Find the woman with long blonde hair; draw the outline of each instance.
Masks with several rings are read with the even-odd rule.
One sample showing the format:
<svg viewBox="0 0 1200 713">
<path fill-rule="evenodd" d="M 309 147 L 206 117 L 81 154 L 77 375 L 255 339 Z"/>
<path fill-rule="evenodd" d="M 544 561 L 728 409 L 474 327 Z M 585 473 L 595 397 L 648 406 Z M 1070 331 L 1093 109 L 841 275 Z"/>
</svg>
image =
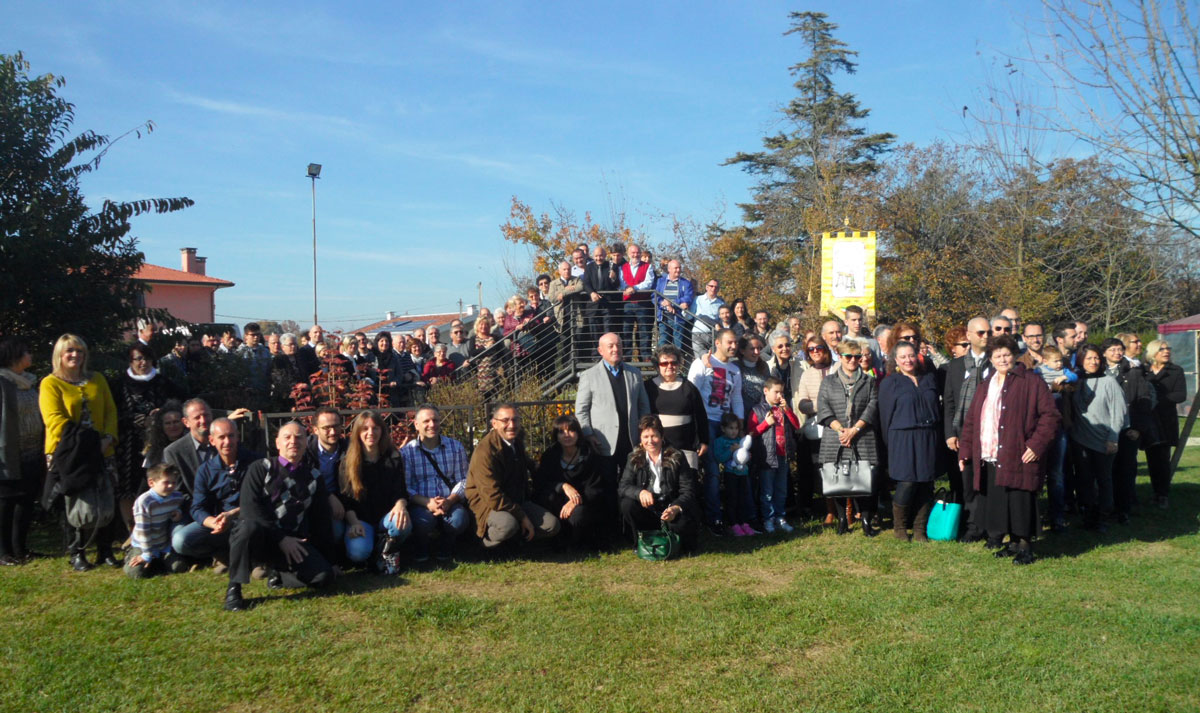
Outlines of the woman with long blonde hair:
<svg viewBox="0 0 1200 713">
<path fill-rule="evenodd" d="M 113 498 L 115 479 L 115 448 L 118 438 L 118 421 L 116 405 L 104 376 L 88 370 L 88 347 L 82 338 L 68 333 L 59 337 L 54 346 L 52 358 L 52 374 L 44 378 L 40 385 L 39 404 L 45 428 L 45 452 L 48 464 L 53 468 L 53 457 L 69 423 L 97 431 L 104 465 L 88 480 L 100 483 L 98 490 L 102 497 Z M 113 534 L 111 522 L 94 529 L 77 528 L 64 521 L 72 567 L 77 571 L 85 571 L 92 568 L 84 553 L 86 546 L 93 537 L 96 542 L 98 562 L 113 567 L 121 566 L 112 553 Z"/>
<path fill-rule="evenodd" d="M 405 482 L 403 460 L 391 439 L 386 425 L 378 414 L 372 411 L 365 411 L 356 418 L 351 429 L 347 451 L 341 462 L 339 478 L 340 490 L 339 496 L 345 511 L 346 534 L 344 540 L 347 557 L 354 563 L 366 563 L 374 551 L 379 551 L 379 569 L 386 574 L 396 574 L 399 570 L 401 545 L 411 532 L 411 523 L 407 509 L 408 493 Z M 377 544 L 375 535 L 376 528 L 386 534 Z"/>
</svg>

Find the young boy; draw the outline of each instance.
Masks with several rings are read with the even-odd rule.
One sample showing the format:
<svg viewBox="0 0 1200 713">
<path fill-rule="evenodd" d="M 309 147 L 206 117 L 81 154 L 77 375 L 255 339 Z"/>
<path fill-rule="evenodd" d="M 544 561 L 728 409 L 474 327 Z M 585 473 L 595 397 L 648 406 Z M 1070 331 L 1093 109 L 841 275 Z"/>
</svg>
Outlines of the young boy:
<svg viewBox="0 0 1200 713">
<path fill-rule="evenodd" d="M 1067 444 L 1067 435 L 1061 424 L 1047 456 L 1047 490 L 1051 528 L 1055 532 L 1062 532 L 1066 529 L 1065 512 L 1065 491 L 1064 466 Z M 1051 391 L 1056 404 L 1061 412 L 1063 408 L 1063 394 L 1073 391 L 1078 377 L 1074 371 L 1064 368 L 1064 360 L 1062 352 L 1055 347 L 1047 346 L 1042 349 L 1043 362 L 1033 370 L 1044 379 Z"/>
<path fill-rule="evenodd" d="M 784 511 L 788 490 L 789 465 L 794 453 L 794 437 L 800 425 L 798 418 L 791 410 L 784 395 L 783 383 L 774 377 L 764 380 L 763 400 L 752 410 L 750 418 L 750 434 L 755 436 L 754 451 L 754 462 L 759 471 L 761 513 L 764 530 L 773 534 L 777 528 L 789 533 L 795 529 L 785 520 Z"/>
<path fill-rule="evenodd" d="M 181 476 L 178 468 L 169 464 L 161 464 L 150 469 L 146 477 L 150 489 L 135 500 L 133 507 L 134 526 L 131 538 L 132 545 L 126 557 L 124 569 L 127 576 L 137 579 L 149 577 L 157 571 L 168 569 L 173 572 L 183 572 L 187 564 L 171 550 L 171 530 L 182 518 L 181 506 L 184 500 L 184 495 L 176 490 Z"/>
<path fill-rule="evenodd" d="M 733 523 L 730 529 L 735 536 L 745 536 L 761 534 L 749 525 L 748 521 L 752 519 L 753 501 L 749 479 L 749 469 L 746 464 L 738 462 L 734 455 L 743 441 L 741 420 L 735 414 L 727 412 L 720 419 L 721 435 L 717 437 L 714 446 L 714 458 L 720 467 L 726 498 L 725 509 L 729 522 Z"/>
</svg>

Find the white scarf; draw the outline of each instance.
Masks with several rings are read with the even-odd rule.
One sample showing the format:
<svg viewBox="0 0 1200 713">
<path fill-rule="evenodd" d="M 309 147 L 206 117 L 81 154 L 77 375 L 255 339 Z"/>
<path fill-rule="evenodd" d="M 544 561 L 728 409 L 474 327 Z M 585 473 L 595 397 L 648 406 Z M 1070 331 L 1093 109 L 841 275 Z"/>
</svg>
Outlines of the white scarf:
<svg viewBox="0 0 1200 713">
<path fill-rule="evenodd" d="M 6 368 L 0 369 L 0 377 L 6 378 L 12 382 L 18 390 L 27 390 L 31 389 L 37 380 L 35 375 L 30 373 L 18 373 Z"/>
<path fill-rule="evenodd" d="M 147 382 L 153 379 L 158 373 L 156 368 L 152 367 L 148 374 L 142 375 L 135 374 L 131 368 L 127 368 L 127 375 L 132 379 L 141 382 Z"/>
</svg>

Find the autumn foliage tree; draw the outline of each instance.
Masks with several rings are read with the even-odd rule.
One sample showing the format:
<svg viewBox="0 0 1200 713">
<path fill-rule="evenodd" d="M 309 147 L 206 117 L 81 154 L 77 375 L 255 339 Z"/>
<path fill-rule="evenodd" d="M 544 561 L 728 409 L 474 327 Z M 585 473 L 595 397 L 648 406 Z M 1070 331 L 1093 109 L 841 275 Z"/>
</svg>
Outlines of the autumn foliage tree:
<svg viewBox="0 0 1200 713">
<path fill-rule="evenodd" d="M 530 205 L 513 196 L 511 202 L 510 217 L 500 228 L 503 237 L 510 242 L 528 247 L 533 255 L 532 273 L 554 273 L 559 263 L 564 260 L 570 261 L 570 255 L 579 244 L 594 246 L 600 243 L 607 245 L 617 241 L 625 243 L 634 239 L 634 232 L 624 224 L 623 216 L 618 216 L 617 224 L 609 228 L 604 227 L 594 221 L 590 212 L 585 212 L 582 220 L 577 220 L 574 213 L 561 206 L 555 205 L 553 215 L 546 212 L 536 213 Z"/>
</svg>

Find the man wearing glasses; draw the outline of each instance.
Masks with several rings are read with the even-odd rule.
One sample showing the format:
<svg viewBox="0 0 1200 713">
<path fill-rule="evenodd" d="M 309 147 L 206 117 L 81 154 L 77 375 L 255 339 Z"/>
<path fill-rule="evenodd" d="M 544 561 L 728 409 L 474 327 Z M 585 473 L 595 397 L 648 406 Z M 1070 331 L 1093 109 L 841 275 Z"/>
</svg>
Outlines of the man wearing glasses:
<svg viewBox="0 0 1200 713">
<path fill-rule="evenodd" d="M 992 336 L 997 337 L 1003 335 L 1007 335 L 1012 336 L 1014 332 L 1013 322 L 1007 317 L 1002 315 L 997 315 L 990 320 L 990 327 Z"/>
<path fill-rule="evenodd" d="M 495 407 L 491 420 L 491 430 L 482 438 L 472 454 L 466 481 L 465 492 L 476 521 L 476 530 L 485 547 L 492 548 L 521 536 L 524 541 L 555 536 L 561 527 L 558 518 L 531 500 L 530 493 L 530 475 L 536 466 L 526 453 L 520 417 L 514 405 L 502 402 Z"/>
<path fill-rule="evenodd" d="M 953 360 L 946 368 L 945 392 L 943 398 L 943 423 L 947 446 L 957 453 L 964 419 L 979 384 L 983 383 L 989 375 L 990 366 L 986 359 L 986 346 L 992 326 L 985 317 L 975 317 L 967 325 L 967 340 L 970 344 L 969 352 Z M 974 486 L 973 472 L 966 470 L 959 478 L 951 477 L 950 481 L 952 492 L 963 502 L 967 517 L 967 528 L 962 540 L 969 542 L 978 541 L 985 537 L 982 527 L 983 513 L 978 511 L 978 494 Z M 1006 325 L 1011 331 L 1011 322 L 1004 318 Z"/>
<path fill-rule="evenodd" d="M 718 321 L 720 307 L 727 303 L 718 295 L 719 289 L 719 280 L 711 279 L 705 284 L 704 293 L 695 298 L 694 310 L 696 318 L 693 324 L 692 335 L 692 346 L 694 357 L 698 359 L 711 348 L 713 330 Z"/>
<path fill-rule="evenodd" d="M 461 368 L 469 356 L 470 346 L 466 338 L 465 328 L 461 320 L 456 320 L 451 324 L 450 331 L 450 342 L 446 346 L 446 356 L 454 364 L 456 369 Z"/>
<path fill-rule="evenodd" d="M 1026 346 L 1026 351 L 1017 361 L 1024 364 L 1027 369 L 1032 369 L 1040 365 L 1043 359 L 1042 350 L 1045 344 L 1045 336 L 1044 327 L 1037 323 L 1026 323 L 1024 327 L 1022 338 Z"/>
</svg>

